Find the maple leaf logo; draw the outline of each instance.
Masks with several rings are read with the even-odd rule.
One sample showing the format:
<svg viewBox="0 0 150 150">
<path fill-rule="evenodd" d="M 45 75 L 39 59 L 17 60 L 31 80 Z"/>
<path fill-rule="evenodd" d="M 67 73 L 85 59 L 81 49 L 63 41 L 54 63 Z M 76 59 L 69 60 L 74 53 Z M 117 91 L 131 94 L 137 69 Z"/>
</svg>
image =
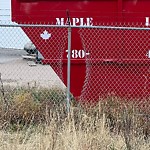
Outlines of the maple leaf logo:
<svg viewBox="0 0 150 150">
<path fill-rule="evenodd" d="M 49 34 L 48 31 L 45 30 L 41 35 L 40 33 L 40 37 L 45 40 L 49 39 L 51 36 L 50 32 Z"/>
</svg>

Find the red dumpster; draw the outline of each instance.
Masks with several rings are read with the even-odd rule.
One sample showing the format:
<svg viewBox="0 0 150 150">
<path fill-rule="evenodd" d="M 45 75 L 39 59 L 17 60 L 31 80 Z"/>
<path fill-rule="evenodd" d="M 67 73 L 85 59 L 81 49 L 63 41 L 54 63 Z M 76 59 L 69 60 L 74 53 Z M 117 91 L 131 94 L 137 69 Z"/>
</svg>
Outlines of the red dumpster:
<svg viewBox="0 0 150 150">
<path fill-rule="evenodd" d="M 150 47 L 149 43 L 150 37 L 149 31 L 143 30 L 114 29 L 108 28 L 94 29 L 80 29 L 72 28 L 72 42 L 71 73 L 71 92 L 76 97 L 80 96 L 84 99 L 88 101 L 92 99 L 96 100 L 110 93 L 114 93 L 118 96 L 130 98 L 145 98 L 149 96 L 150 90 L 149 79 L 150 81 L 149 63 Z M 150 11 L 149 12 L 150 1 L 144 0 L 78 0 L 74 1 L 64 0 L 66 1 L 58 0 L 55 1 L 51 0 L 12 0 L 12 20 L 18 23 L 35 24 L 49 24 L 65 25 L 67 21 L 67 15 L 66 10 L 69 10 L 69 15 L 71 19 L 71 25 L 76 26 L 94 26 L 98 24 L 103 25 L 116 26 L 122 26 L 149 27 L 149 23 Z M 31 28 L 22 28 L 44 57 L 43 63 L 49 63 L 66 85 L 67 79 L 67 30 L 60 28 Z"/>
</svg>

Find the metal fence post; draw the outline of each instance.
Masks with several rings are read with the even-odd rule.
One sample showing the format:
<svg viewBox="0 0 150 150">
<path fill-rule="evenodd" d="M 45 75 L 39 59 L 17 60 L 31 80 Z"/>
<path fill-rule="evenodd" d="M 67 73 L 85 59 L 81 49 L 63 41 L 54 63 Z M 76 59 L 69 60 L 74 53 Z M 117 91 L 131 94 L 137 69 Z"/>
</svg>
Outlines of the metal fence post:
<svg viewBox="0 0 150 150">
<path fill-rule="evenodd" d="M 71 27 L 69 27 L 68 30 L 68 56 L 67 71 L 67 112 L 71 111 L 70 110 L 70 75 L 71 61 Z"/>
</svg>

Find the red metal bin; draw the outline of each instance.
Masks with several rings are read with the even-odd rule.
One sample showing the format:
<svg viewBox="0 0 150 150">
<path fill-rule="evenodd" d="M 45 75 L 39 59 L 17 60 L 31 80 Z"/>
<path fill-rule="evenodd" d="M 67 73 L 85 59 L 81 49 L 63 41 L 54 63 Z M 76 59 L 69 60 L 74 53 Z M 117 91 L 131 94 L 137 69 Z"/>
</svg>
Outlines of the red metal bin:
<svg viewBox="0 0 150 150">
<path fill-rule="evenodd" d="M 72 28 L 72 50 L 73 56 L 71 59 L 71 91 L 75 97 L 80 96 L 89 101 L 93 96 L 95 100 L 110 93 L 114 93 L 119 96 L 123 97 L 138 98 L 148 97 L 150 92 L 149 77 L 150 77 L 149 66 L 149 59 L 147 55 L 150 49 L 149 41 L 150 33 L 146 31 L 133 30 L 121 31 L 123 30 L 100 29 L 96 31 L 93 29 L 89 30 L 89 35 L 84 34 L 87 33 L 86 29 L 78 29 Z M 39 24 L 43 23 L 48 24 L 53 22 L 55 24 L 64 25 L 67 20 L 66 10 L 69 10 L 71 19 L 71 25 L 78 26 L 92 26 L 98 23 L 108 25 L 121 23 L 119 25 L 143 23 L 141 26 L 147 27 L 149 26 L 150 8 L 150 1 L 144 0 L 76 0 L 72 1 L 66 0 L 65 1 L 59 0 L 12 0 L 12 20 L 18 23 L 35 24 Z M 46 45 L 50 45 L 47 48 L 41 45 L 43 39 L 39 36 L 46 31 L 42 28 L 37 29 L 33 27 L 32 32 L 27 28 L 22 28 L 44 57 L 43 63 L 49 63 L 64 82 L 66 85 L 67 79 L 67 39 L 63 39 L 66 44 L 63 48 L 63 50 L 58 46 L 57 42 L 52 43 L 50 40 L 46 40 Z M 51 40 L 55 41 L 55 36 L 58 36 L 60 29 L 46 29 L 47 32 L 52 34 Z M 63 78 L 56 67 L 56 63 L 59 61 L 62 56 L 62 70 Z M 97 38 L 93 38 L 93 33 L 97 33 Z M 87 67 L 90 71 L 87 76 Z M 95 48 L 98 40 L 99 46 Z M 89 37 L 84 40 L 84 39 L 85 36 Z M 54 52 L 55 47 L 56 49 L 55 53 L 51 53 Z M 60 40 L 62 38 L 60 34 Z M 109 45 L 109 51 L 107 50 Z M 144 34 L 144 38 L 142 38 Z M 74 54 L 78 53 L 78 55 Z M 124 36 L 129 35 L 131 36 Z"/>
</svg>

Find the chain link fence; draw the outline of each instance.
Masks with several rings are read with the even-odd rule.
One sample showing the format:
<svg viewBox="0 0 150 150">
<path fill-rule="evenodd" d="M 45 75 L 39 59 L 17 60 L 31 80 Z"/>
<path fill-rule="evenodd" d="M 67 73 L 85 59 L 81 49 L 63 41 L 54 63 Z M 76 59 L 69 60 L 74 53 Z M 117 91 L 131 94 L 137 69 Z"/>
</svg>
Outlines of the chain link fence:
<svg viewBox="0 0 150 150">
<path fill-rule="evenodd" d="M 46 118 L 45 114 L 50 115 L 50 111 L 54 110 L 63 111 L 65 116 L 66 112 L 66 87 L 63 82 L 62 59 L 65 47 L 67 43 L 67 31 L 68 30 L 54 27 L 52 28 L 42 26 L 36 27 L 28 25 L 22 27 L 22 33 L 18 30 L 21 26 L 14 24 L 13 25 L 5 22 L 6 23 L 0 26 L 0 34 L 1 40 L 0 47 L 0 89 L 1 111 L 1 115 L 2 124 L 6 121 L 9 127 L 9 122 L 14 122 L 15 124 L 20 120 L 24 122 L 45 122 Z M 54 40 L 47 44 L 47 40 L 50 38 L 54 38 Z M 30 39 L 30 40 L 25 37 L 25 32 Z M 17 47 L 22 47 L 22 49 L 18 49 Z"/>
<path fill-rule="evenodd" d="M 26 122 L 43 122 L 50 123 L 53 119 L 58 126 L 63 123 L 67 115 L 66 107 L 70 107 L 70 105 L 66 105 L 66 98 L 71 104 L 70 115 L 73 115 L 75 128 L 86 132 L 91 130 L 94 134 L 100 127 L 101 132 L 105 127 L 109 128 L 110 132 L 120 134 L 124 137 L 125 145 L 129 150 L 132 148 L 132 142 L 139 136 L 146 140 L 148 140 L 150 132 L 149 116 L 150 96 L 150 43 L 150 29 L 142 27 L 142 25 L 135 24 L 104 24 L 97 26 L 85 26 L 81 27 L 73 26 L 39 25 L 0 25 L 0 35 L 1 39 L 0 58 L 0 97 L 2 105 L 0 117 L 13 123 L 19 120 Z M 63 65 L 67 62 L 66 51 L 68 49 L 68 42 L 75 39 L 73 34 L 70 40 L 68 40 L 68 32 L 72 32 L 68 29 L 77 30 L 80 38 L 83 49 L 82 54 L 86 57 L 82 57 L 85 62 L 86 74 L 84 78 L 84 82 L 80 96 L 76 102 L 74 96 L 66 97 L 66 87 L 63 82 L 67 80 L 67 69 Z M 21 27 L 24 32 L 34 44 L 35 49 L 34 53 L 27 52 L 25 49 L 10 48 L 10 43 L 24 44 L 22 41 L 23 38 L 14 39 L 10 39 L 10 34 L 16 36 L 20 37 L 15 29 Z M 76 73 L 68 71 L 68 76 Z M 3 29 L 10 31 L 7 35 Z M 96 144 L 95 149 L 102 146 Z M 67 84 L 72 88 L 72 82 Z M 39 59 L 39 52 L 43 57 Z M 47 42 L 50 38 L 52 42 Z M 7 122 L 5 127 L 9 126 Z M 110 145 L 111 149 L 114 145 Z M 71 68 L 74 67 L 71 63 Z M 92 122 L 89 121 L 91 117 Z M 6 43 L 5 41 L 10 41 Z"/>
<path fill-rule="evenodd" d="M 150 84 L 149 61 L 150 57 L 149 52 L 150 47 L 149 42 L 150 30 L 143 27 L 142 24 L 104 24 L 96 27 L 84 28 L 80 28 L 79 31 L 84 51 L 89 54 L 86 58 L 86 75 L 83 88 L 81 94 L 80 98 L 82 102 L 90 102 L 90 105 L 94 104 L 98 102 L 102 110 L 106 115 L 109 122 L 108 124 L 112 131 L 119 132 L 120 128 L 124 127 L 124 133 L 123 135 L 125 139 L 127 149 L 132 149 L 130 143 L 134 138 L 130 135 L 135 135 L 141 136 L 142 132 L 147 134 L 149 137 L 149 132 L 150 126 L 149 122 L 150 116 L 149 117 L 150 95 L 150 89 L 149 82 Z"/>
<path fill-rule="evenodd" d="M 145 102 L 147 103 L 150 95 L 150 89 L 149 84 L 150 80 L 149 67 L 149 48 L 150 50 L 149 39 L 150 32 L 148 28 L 148 30 L 142 29 L 141 25 L 137 24 L 133 26 L 133 23 L 131 26 L 123 24 L 123 25 L 119 24 L 114 25 L 110 24 L 112 25 L 103 26 L 96 28 L 83 28 L 79 31 L 84 49 L 89 54 L 86 59 L 86 76 L 83 89 L 82 91 L 81 98 L 88 101 L 93 100 L 98 100 L 107 96 L 108 95 L 115 95 L 124 99 L 134 101 L 135 105 L 140 105 Z M 149 108 L 149 103 L 147 105 Z"/>
</svg>

